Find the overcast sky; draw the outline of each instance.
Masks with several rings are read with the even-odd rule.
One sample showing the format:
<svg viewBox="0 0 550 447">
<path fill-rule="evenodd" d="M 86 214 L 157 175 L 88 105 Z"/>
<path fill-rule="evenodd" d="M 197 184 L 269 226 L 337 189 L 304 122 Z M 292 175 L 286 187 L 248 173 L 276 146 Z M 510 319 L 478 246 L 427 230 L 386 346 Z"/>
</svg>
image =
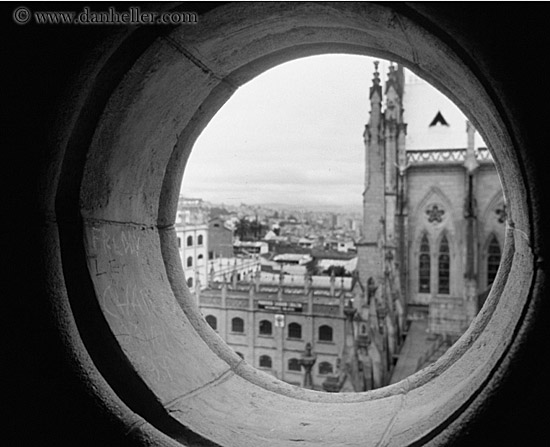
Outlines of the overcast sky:
<svg viewBox="0 0 550 447">
<path fill-rule="evenodd" d="M 183 179 L 182 192 L 186 197 L 195 197 L 216 203 L 241 204 L 278 203 L 308 207 L 322 205 L 360 207 L 363 181 L 364 151 L 362 134 L 369 115 L 368 91 L 371 85 L 374 59 L 362 56 L 342 55 L 324 55 L 295 60 L 278 66 L 262 74 L 240 88 L 218 112 L 197 140 L 190 157 Z M 386 80 L 388 62 L 383 61 L 380 67 L 382 81 Z"/>
</svg>

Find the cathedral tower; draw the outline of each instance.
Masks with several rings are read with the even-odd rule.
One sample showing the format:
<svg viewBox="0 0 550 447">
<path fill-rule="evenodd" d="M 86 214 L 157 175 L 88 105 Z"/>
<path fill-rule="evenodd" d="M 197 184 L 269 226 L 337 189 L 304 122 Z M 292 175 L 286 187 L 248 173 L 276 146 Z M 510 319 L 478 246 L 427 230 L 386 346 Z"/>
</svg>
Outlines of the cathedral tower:
<svg viewBox="0 0 550 447">
<path fill-rule="evenodd" d="M 401 167 L 404 162 L 406 125 L 403 121 L 402 97 L 403 93 L 403 68 L 390 65 L 385 91 L 386 105 L 383 111 L 383 96 L 378 65 L 375 61 L 375 69 L 369 96 L 371 107 L 370 118 L 363 135 L 365 147 L 365 178 L 363 196 L 363 231 L 361 240 L 357 243 L 358 255 L 358 269 L 359 279 L 365 290 L 370 277 L 381 289 L 381 295 L 391 309 L 393 295 L 402 293 L 399 286 L 399 274 L 394 267 L 400 256 L 398 249 L 401 241 L 402 223 L 399 219 L 403 206 L 403 186 Z"/>
</svg>

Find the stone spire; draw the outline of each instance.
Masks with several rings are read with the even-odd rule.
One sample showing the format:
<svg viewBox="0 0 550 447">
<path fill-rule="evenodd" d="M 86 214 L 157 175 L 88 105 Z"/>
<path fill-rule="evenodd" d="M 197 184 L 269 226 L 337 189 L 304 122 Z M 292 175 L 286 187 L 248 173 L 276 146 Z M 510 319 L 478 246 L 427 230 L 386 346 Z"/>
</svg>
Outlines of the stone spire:
<svg viewBox="0 0 550 447">
<path fill-rule="evenodd" d="M 382 222 L 385 213 L 384 200 L 384 136 L 383 132 L 384 118 L 381 111 L 382 105 L 382 89 L 380 85 L 380 75 L 378 71 L 378 61 L 376 61 L 369 97 L 371 110 L 369 120 L 365 127 L 363 135 L 365 147 L 365 179 L 363 195 L 363 223 L 362 238 L 357 242 L 358 252 L 358 266 L 359 280 L 364 287 L 369 276 L 381 277 L 383 268 L 383 260 L 379 249 L 381 239 L 385 236 Z"/>
<path fill-rule="evenodd" d="M 371 85 L 370 90 L 369 99 L 373 100 L 373 96 L 376 92 L 378 95 L 379 100 L 381 101 L 382 95 L 382 89 L 380 85 L 380 74 L 378 71 L 379 61 L 375 61 L 374 64 L 375 70 L 373 74 L 372 87 Z"/>
</svg>

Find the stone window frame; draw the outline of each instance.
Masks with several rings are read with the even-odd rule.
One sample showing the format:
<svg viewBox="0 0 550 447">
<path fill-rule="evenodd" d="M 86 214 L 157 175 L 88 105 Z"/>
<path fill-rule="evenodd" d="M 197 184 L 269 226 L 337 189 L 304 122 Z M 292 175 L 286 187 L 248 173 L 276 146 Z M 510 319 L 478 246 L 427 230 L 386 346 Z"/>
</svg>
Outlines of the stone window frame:
<svg viewBox="0 0 550 447">
<path fill-rule="evenodd" d="M 323 342 L 333 342 L 334 336 L 334 332 L 333 327 L 327 324 L 324 324 L 319 326 L 318 331 L 318 341 Z"/>
<path fill-rule="evenodd" d="M 271 357 L 267 355 L 264 354 L 259 356 L 259 362 L 258 364 L 260 368 L 271 369 L 272 367 L 273 361 Z"/>
<path fill-rule="evenodd" d="M 297 372 L 301 372 L 301 368 L 300 359 L 295 357 L 294 357 L 287 359 L 287 369 L 288 371 Z"/>
<path fill-rule="evenodd" d="M 261 336 L 272 336 L 273 334 L 273 326 L 272 322 L 266 319 L 263 319 L 259 321 L 258 326 L 258 334 Z M 269 328 L 267 331 L 267 327 Z"/>
<path fill-rule="evenodd" d="M 447 232 L 445 230 L 441 235 L 438 242 L 437 251 L 437 293 L 440 295 L 451 295 L 451 278 L 452 274 L 451 257 L 451 248 Z M 446 272 L 446 284 L 442 282 L 442 277 Z M 445 258 L 447 259 L 445 263 Z"/>
<path fill-rule="evenodd" d="M 236 316 L 231 319 L 231 332 L 235 334 L 244 334 L 245 332 L 245 322 L 243 318 Z"/>
<path fill-rule="evenodd" d="M 97 226 L 107 227 L 113 222 L 128 233 L 140 228 L 143 244 L 149 244 L 154 249 L 147 254 L 140 253 L 141 260 L 152 259 L 154 266 L 165 264 L 169 285 L 155 285 L 155 290 L 162 290 L 157 299 L 162 300 L 169 296 L 171 288 L 177 304 L 179 330 L 187 331 L 193 349 L 185 351 L 185 355 L 200 359 L 215 352 L 215 359 L 206 366 L 187 361 L 185 365 L 186 384 L 192 383 L 189 376 L 193 371 L 210 372 L 216 377 L 216 368 L 220 363 L 230 365 L 229 373 L 220 368 L 225 379 L 215 383 L 214 390 L 222 383 L 226 391 L 237 390 L 242 394 L 251 388 L 259 392 L 268 391 L 269 398 L 257 400 L 260 406 L 264 403 L 272 408 L 290 397 L 295 405 L 287 413 L 291 418 L 297 409 L 303 409 L 302 415 L 310 415 L 308 410 L 316 406 L 315 418 L 326 405 L 345 414 L 350 406 L 360 406 L 364 416 L 377 415 L 383 410 L 393 415 L 391 426 L 384 426 L 383 437 L 403 445 L 441 442 L 464 433 L 464 424 L 475 419 L 475 415 L 493 395 L 498 395 L 498 384 L 506 369 L 525 347 L 526 334 L 540 305 L 536 293 L 544 288 L 536 279 L 543 263 L 534 251 L 541 239 L 537 203 L 542 198 L 527 175 L 525 166 L 529 157 L 511 131 L 516 123 L 513 114 L 499 101 L 498 90 L 493 90 L 476 62 L 457 54 L 445 41 L 451 37 L 439 32 L 437 27 L 428 20 L 423 25 L 402 12 L 382 4 L 364 4 L 357 6 L 344 5 L 330 7 L 343 14 L 327 14 L 325 5 L 307 5 L 307 14 L 302 5 L 282 6 L 275 11 L 268 5 L 239 11 L 240 23 L 246 20 L 254 31 L 285 24 L 286 20 L 271 22 L 265 20 L 269 14 L 283 14 L 292 8 L 292 21 L 317 19 L 318 34 L 313 35 L 305 29 L 297 29 L 295 33 L 271 34 L 270 45 L 276 46 L 281 35 L 293 45 L 284 46 L 267 58 L 265 42 L 251 45 L 258 32 L 237 36 L 240 40 L 218 39 L 231 47 L 245 48 L 252 53 L 220 49 L 222 55 L 232 54 L 228 59 L 218 58 L 215 72 L 226 70 L 219 79 L 228 79 L 218 85 L 186 80 L 181 76 L 194 70 L 173 69 L 177 76 L 171 77 L 170 69 L 162 62 L 176 54 L 180 61 L 186 58 L 180 50 L 186 46 L 171 39 L 149 42 L 138 52 L 127 54 L 113 41 L 108 57 L 94 59 L 89 70 L 80 79 L 79 88 L 82 93 L 69 100 L 74 120 L 61 130 L 66 140 L 60 140 L 56 161 L 67 161 L 51 167 L 59 174 L 47 183 L 58 199 L 71 194 L 75 197 L 82 191 L 79 209 L 72 209 L 75 201 L 51 200 L 59 206 L 48 210 L 53 214 L 82 211 L 82 223 L 65 222 L 60 218 L 56 223 L 55 234 L 62 242 L 70 241 L 76 224 L 86 239 Z M 405 390 L 403 383 L 357 396 L 325 396 L 297 390 L 282 383 L 273 384 L 264 377 L 255 375 L 230 348 L 219 343 L 219 338 L 197 314 L 188 290 L 182 285 L 181 262 L 169 252 L 176 244 L 173 226 L 174 194 L 170 195 L 181 178 L 185 157 L 178 157 L 196 137 L 206 122 L 233 92 L 230 80 L 240 84 L 279 61 L 284 61 L 302 54 L 333 51 L 340 48 L 348 49 L 352 32 L 360 32 L 367 24 L 389 39 L 379 38 L 374 41 L 367 32 L 364 42 L 353 48 L 373 51 L 374 44 L 382 45 L 375 52 L 406 62 L 448 95 L 464 110 L 468 110 L 474 124 L 495 149 L 509 207 L 509 226 L 503 251 L 503 267 L 487 300 L 485 309 L 470 328 L 468 336 L 458 341 L 442 359 L 407 381 Z M 107 370 L 104 362 L 117 360 L 110 354 L 124 342 L 119 339 L 101 349 L 94 349 L 94 339 L 89 337 L 99 317 L 88 313 L 84 319 L 78 316 L 90 297 L 101 296 L 101 283 L 96 283 L 97 288 L 82 290 L 83 284 L 72 261 L 80 258 L 67 242 L 67 249 L 47 263 L 53 271 L 64 270 L 54 277 L 63 292 L 55 295 L 56 302 L 67 313 L 56 315 L 65 329 L 65 345 L 82 371 L 91 371 L 81 383 L 98 401 L 105 402 L 106 412 L 126 427 L 132 436 L 143 436 L 160 445 L 171 445 L 172 439 L 158 427 L 156 416 L 146 410 L 140 413 L 134 409 L 136 401 L 162 402 L 156 396 L 171 391 L 160 386 L 154 377 L 163 371 L 152 371 L 140 363 L 149 360 L 142 350 L 124 351 L 117 368 Z M 162 164 L 174 159 L 183 160 L 177 168 L 164 170 L 166 163 L 158 169 L 149 162 L 153 150 L 141 144 L 143 132 L 155 132 L 154 118 L 159 116 L 142 113 L 145 121 L 132 120 L 132 132 L 120 135 L 120 140 L 104 146 L 110 156 L 98 157 L 98 141 L 105 141 L 106 129 L 122 130 L 127 116 L 137 117 L 145 110 L 179 117 L 178 124 L 188 118 L 175 147 L 172 131 L 159 136 L 155 160 Z M 157 89 L 158 96 L 148 95 L 159 109 L 144 106 L 143 98 L 132 92 L 148 93 L 152 76 L 146 76 L 145 72 L 183 83 L 180 101 L 173 96 L 177 89 L 170 89 L 170 101 Z M 235 5 L 223 5 L 201 19 L 203 23 L 217 23 L 202 36 L 206 42 L 211 43 L 213 34 L 226 32 L 236 25 L 230 18 Z M 351 443 L 360 434 L 362 442 L 381 440 L 374 430 L 359 433 L 356 425 L 335 427 L 329 423 L 324 425 Z M 124 75 L 132 70 L 132 76 L 117 76 L 116 82 L 103 77 L 102 90 L 98 90 L 97 75 L 113 68 L 113 60 L 131 62 L 117 65 Z M 223 413 L 225 419 L 213 421 L 211 437 L 217 440 L 228 429 L 228 417 L 239 417 L 241 413 L 237 411 L 232 414 Z M 110 182 L 111 189 L 103 188 L 104 184 L 90 183 L 87 172 L 104 172 L 107 180 L 113 171 L 122 182 Z M 115 380 L 127 377 L 146 383 L 145 388 L 153 397 L 141 392 L 136 399 L 129 398 L 137 390 L 124 388 L 129 381 Z M 95 106 L 84 110 L 98 122 L 93 136 L 81 131 L 88 122 L 80 122 L 82 109 L 91 104 Z M 183 440 L 191 434 L 201 437 L 197 421 L 183 420 Z M 254 445 L 254 435 L 265 432 L 258 426 L 253 431 L 242 426 L 236 435 Z M 164 109 L 175 104 L 180 112 L 184 103 L 186 111 L 202 109 L 192 118 Z M 131 275 L 147 264 L 131 264 L 125 273 L 127 280 L 134 279 Z M 147 193 L 129 195 L 127 185 L 132 192 L 134 179 Z M 390 400 L 399 396 L 404 404 L 392 414 Z M 416 38 L 414 57 L 409 53 L 410 44 L 400 33 Z M 82 183 L 65 181 L 79 172 L 76 168 L 83 168 Z M 348 38 L 341 47 L 328 37 L 345 34 Z M 429 417 L 416 411 L 424 407 L 428 404 L 436 407 Z M 302 40 L 306 37 L 324 39 L 314 48 Z M 293 427 L 286 427 L 286 432 L 272 434 L 274 440 L 283 439 Z M 74 157 L 65 160 L 65 154 L 80 151 L 89 157 Z M 361 15 L 350 27 L 347 20 L 355 15 Z M 178 417 L 178 410 L 164 412 L 171 417 Z M 128 107 L 118 107 L 129 98 L 133 98 Z M 209 93 L 197 99 L 191 93 L 201 94 L 206 89 Z M 385 26 L 396 21 L 407 26 Z M 205 393 L 205 388 L 200 387 L 190 392 Z M 243 58 L 237 70 L 235 64 L 239 57 Z M 124 148 L 132 147 L 132 153 L 124 152 Z M 163 44 L 176 49 L 168 52 Z M 214 404 L 216 400 L 199 396 Z M 380 417 L 374 416 L 373 421 L 382 422 Z M 483 330 L 490 326 L 490 336 Z M 231 375 L 238 376 L 238 386 Z M 127 144 L 132 137 L 136 145 Z M 194 90 L 184 90 L 187 84 Z M 199 73 L 208 72 L 203 66 Z M 453 380 L 460 376 L 460 384 Z M 156 310 L 164 308 L 157 303 Z M 101 317 L 109 318 L 106 311 Z M 72 190 L 77 183 L 79 190 Z M 146 182 L 154 177 L 157 181 Z M 152 230 L 154 237 L 147 236 Z M 189 324 L 181 325 L 182 320 Z"/>
<path fill-rule="evenodd" d="M 428 234 L 429 232 L 423 231 L 420 239 L 418 259 L 418 293 L 425 293 L 429 294 L 431 290 L 431 280 L 432 276 L 431 271 L 431 256 L 432 258 L 431 250 L 431 246 Z M 427 274 L 422 272 L 423 257 L 425 260 L 427 256 Z M 422 281 L 423 277 L 427 277 L 427 289 L 422 290 Z M 427 244 L 427 251 L 426 249 Z"/>
<path fill-rule="evenodd" d="M 292 340 L 302 340 L 303 330 L 302 325 L 296 322 L 291 322 L 288 324 L 287 331 L 287 339 Z"/>
</svg>

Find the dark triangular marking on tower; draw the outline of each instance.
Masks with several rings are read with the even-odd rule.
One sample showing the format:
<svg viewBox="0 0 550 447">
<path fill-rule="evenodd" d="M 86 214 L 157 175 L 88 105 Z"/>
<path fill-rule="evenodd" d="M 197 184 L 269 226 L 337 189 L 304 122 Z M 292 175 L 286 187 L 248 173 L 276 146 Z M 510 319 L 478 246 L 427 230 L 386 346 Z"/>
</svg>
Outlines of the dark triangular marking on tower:
<svg viewBox="0 0 550 447">
<path fill-rule="evenodd" d="M 429 127 L 435 126 L 435 125 L 439 124 L 447 126 L 449 126 L 449 125 L 446 121 L 442 115 L 440 111 L 439 110 L 435 117 L 430 124 Z"/>
</svg>

